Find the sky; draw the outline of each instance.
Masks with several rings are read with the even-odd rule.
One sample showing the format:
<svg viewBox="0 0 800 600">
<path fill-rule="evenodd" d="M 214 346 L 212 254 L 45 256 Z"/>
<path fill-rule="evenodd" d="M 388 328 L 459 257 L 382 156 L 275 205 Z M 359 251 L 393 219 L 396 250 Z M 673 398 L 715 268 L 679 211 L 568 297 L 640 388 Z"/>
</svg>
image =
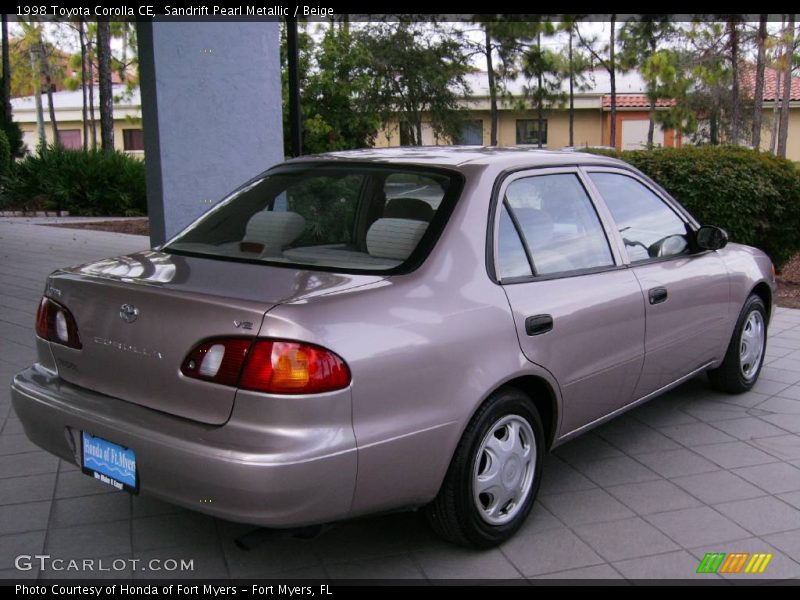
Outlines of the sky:
<svg viewBox="0 0 800 600">
<path fill-rule="evenodd" d="M 76 31 L 64 24 L 52 23 L 45 23 L 45 34 L 47 38 L 58 46 L 72 53 L 77 53 L 79 49 L 79 44 Z M 607 44 L 610 36 L 610 22 L 594 21 L 583 21 L 580 26 L 585 38 L 597 37 L 600 45 Z M 542 42 L 542 46 L 556 50 L 564 47 L 568 41 L 565 33 L 551 37 L 545 37 Z M 482 71 L 486 69 L 485 59 L 479 55 L 473 59 L 474 66 Z M 779 21 L 770 21 L 769 26 L 770 35 L 777 35 L 781 25 Z M 121 40 L 112 40 L 112 50 L 118 57 L 121 53 Z M 11 35 L 19 34 L 20 30 L 19 25 L 11 20 L 9 26 Z M 482 38 L 480 32 L 476 31 L 468 34 L 473 39 L 479 42 Z M 758 22 L 747 22 L 748 28 L 757 28 Z M 308 26 L 312 32 L 317 28 L 312 24 Z M 617 32 L 622 24 L 617 22 Z M 320 22 L 319 26 L 324 27 Z"/>
</svg>

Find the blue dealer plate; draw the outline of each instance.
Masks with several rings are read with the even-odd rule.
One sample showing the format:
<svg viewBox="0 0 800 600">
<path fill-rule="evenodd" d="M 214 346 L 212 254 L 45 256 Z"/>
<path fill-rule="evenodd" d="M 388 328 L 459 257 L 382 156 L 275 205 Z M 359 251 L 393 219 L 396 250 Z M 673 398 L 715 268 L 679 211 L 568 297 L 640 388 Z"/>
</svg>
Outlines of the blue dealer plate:
<svg viewBox="0 0 800 600">
<path fill-rule="evenodd" d="M 136 456 L 133 450 L 94 436 L 86 432 L 82 432 L 82 468 L 83 472 L 102 482 L 121 490 L 136 492 L 138 488 L 136 460 Z"/>
</svg>

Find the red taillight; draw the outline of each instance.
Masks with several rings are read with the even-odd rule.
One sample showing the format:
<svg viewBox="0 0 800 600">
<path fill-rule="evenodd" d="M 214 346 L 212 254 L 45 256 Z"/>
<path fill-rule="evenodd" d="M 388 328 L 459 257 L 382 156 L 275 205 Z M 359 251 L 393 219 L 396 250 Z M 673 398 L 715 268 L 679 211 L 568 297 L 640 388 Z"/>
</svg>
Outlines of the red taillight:
<svg viewBox="0 0 800 600">
<path fill-rule="evenodd" d="M 351 380 L 349 369 L 342 359 L 335 354 L 321 347 L 293 341 L 233 338 L 206 341 L 192 350 L 183 363 L 181 370 L 185 376 L 259 392 L 282 394 L 308 394 L 332 391 L 347 387 Z"/>
<path fill-rule="evenodd" d="M 346 387 L 350 384 L 350 372 L 343 360 L 333 353 L 320 347 L 296 342 L 272 340 L 257 340 L 245 365 L 240 383 L 241 388 L 250 390 L 286 394 L 302 394 L 328 392 Z"/>
<path fill-rule="evenodd" d="M 41 338 L 54 343 L 77 349 L 82 348 L 76 322 L 70 311 L 62 305 L 47 297 L 43 297 L 39 306 L 36 319 L 36 334 Z"/>
</svg>

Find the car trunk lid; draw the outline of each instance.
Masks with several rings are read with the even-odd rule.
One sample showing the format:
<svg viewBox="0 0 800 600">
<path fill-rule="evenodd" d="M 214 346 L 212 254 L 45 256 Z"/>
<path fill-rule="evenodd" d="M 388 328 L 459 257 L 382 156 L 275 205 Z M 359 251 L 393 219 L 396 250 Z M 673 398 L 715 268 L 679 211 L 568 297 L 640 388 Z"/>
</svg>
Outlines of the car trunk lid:
<svg viewBox="0 0 800 600">
<path fill-rule="evenodd" d="M 184 357 L 201 341 L 216 337 L 254 336 L 259 330 L 264 315 L 276 305 L 365 284 L 380 277 L 342 275 L 174 255 L 149 251 L 98 262 L 54 273 L 49 279 L 46 294 L 69 309 L 75 318 L 82 344 L 82 349 L 72 349 L 54 343 L 50 344 L 61 378 L 70 383 L 104 394 L 174 415 L 213 425 L 223 424 L 229 418 L 235 398 L 236 388 L 185 377 L 180 371 Z"/>
</svg>

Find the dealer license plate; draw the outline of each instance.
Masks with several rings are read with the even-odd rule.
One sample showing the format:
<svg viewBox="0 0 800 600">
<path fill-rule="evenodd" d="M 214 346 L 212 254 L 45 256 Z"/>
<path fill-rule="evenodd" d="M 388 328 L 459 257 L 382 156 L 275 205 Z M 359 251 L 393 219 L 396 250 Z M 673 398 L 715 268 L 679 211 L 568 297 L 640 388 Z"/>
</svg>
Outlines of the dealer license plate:
<svg viewBox="0 0 800 600">
<path fill-rule="evenodd" d="M 138 492 L 136 456 L 133 450 L 92 435 L 84 431 L 82 435 L 82 471 L 100 481 L 118 489 L 133 492 Z"/>
</svg>

